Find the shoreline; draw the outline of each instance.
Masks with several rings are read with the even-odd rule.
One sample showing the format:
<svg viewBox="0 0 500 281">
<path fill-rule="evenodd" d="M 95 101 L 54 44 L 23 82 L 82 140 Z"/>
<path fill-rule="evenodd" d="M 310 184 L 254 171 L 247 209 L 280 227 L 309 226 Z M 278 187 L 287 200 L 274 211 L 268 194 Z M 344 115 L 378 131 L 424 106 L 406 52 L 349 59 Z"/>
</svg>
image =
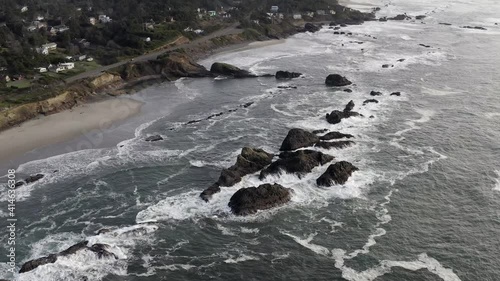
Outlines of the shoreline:
<svg viewBox="0 0 500 281">
<path fill-rule="evenodd" d="M 132 89 L 123 94 L 111 95 L 100 95 L 71 108 L 52 114 L 35 118 L 0 132 L 0 157 L 1 161 L 0 168 L 11 164 L 18 165 L 27 162 L 37 160 L 36 150 L 44 147 L 53 146 L 84 137 L 88 133 L 96 131 L 103 133 L 111 129 L 117 122 L 126 122 L 133 117 L 141 115 L 141 109 L 147 102 L 138 101 L 131 96 L 136 92 Z M 219 48 L 211 52 L 196 58 L 197 62 L 219 54 L 238 52 L 283 43 L 286 39 L 245 42 Z M 51 155 L 43 155 L 44 158 L 59 155 L 67 152 L 63 147 L 51 150 Z M 166 81 L 161 79 L 153 79 L 154 83 L 146 87 Z M 115 145 L 120 141 L 126 140 L 113 138 L 113 142 Z M 34 157 L 25 158 L 30 152 L 34 152 Z M 100 148 L 108 147 L 110 142 L 103 142 L 109 144 L 95 147 Z M 126 84 L 133 84 L 141 81 L 132 81 Z M 106 138 L 106 134 L 101 134 Z"/>
<path fill-rule="evenodd" d="M 81 104 L 69 110 L 65 110 L 58 113 L 41 117 L 27 121 L 15 127 L 6 130 L 0 133 L 0 158 L 6 162 L 22 156 L 38 148 L 60 143 L 64 142 L 83 135 L 95 130 L 104 131 L 112 127 L 114 123 L 125 120 L 140 113 L 143 103 L 139 101 L 126 97 L 118 97 L 116 98 L 108 99 Z"/>
</svg>

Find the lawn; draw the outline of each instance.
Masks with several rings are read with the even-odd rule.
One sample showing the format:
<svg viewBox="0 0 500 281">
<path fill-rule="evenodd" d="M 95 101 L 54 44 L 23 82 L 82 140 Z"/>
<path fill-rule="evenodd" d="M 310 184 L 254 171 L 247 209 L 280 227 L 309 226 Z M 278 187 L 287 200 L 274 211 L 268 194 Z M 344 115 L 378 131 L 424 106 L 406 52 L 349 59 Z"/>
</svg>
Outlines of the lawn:
<svg viewBox="0 0 500 281">
<path fill-rule="evenodd" d="M 9 88 L 13 88 L 22 89 L 29 88 L 31 85 L 30 81 L 26 79 L 24 80 L 12 81 L 7 83 L 7 87 Z"/>
</svg>

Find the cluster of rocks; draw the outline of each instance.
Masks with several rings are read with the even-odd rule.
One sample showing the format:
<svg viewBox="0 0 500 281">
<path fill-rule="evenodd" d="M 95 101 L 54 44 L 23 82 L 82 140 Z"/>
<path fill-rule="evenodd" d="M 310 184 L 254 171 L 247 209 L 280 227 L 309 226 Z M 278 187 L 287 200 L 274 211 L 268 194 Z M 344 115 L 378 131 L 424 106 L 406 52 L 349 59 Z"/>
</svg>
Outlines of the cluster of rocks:
<svg viewBox="0 0 500 281">
<path fill-rule="evenodd" d="M 293 174 L 301 178 L 317 167 L 326 165 L 334 160 L 333 156 L 310 148 L 314 147 L 327 149 L 336 148 L 342 148 L 355 143 L 347 139 L 355 138 L 351 135 L 333 131 L 329 133 L 327 129 L 310 132 L 302 129 L 295 128 L 290 130 L 280 146 L 280 154 L 276 156 L 261 149 L 247 147 L 243 148 L 234 165 L 222 171 L 217 181 L 203 191 L 200 195 L 201 199 L 207 202 L 224 187 L 229 187 L 241 182 L 243 177 L 260 171 L 259 178 L 262 182 L 270 176 L 278 176 L 282 173 Z M 232 195 L 228 204 L 234 214 L 241 216 L 253 214 L 261 210 L 269 209 L 283 205 L 290 201 L 292 196 L 293 190 L 277 184 L 266 183 L 258 186 L 242 188 Z M 355 166 L 344 161 L 331 164 L 317 180 L 317 186 L 326 187 L 338 184 L 345 184 L 354 171 L 359 170 Z M 353 114 L 354 104 L 351 100 L 343 111 L 347 114 Z"/>
<path fill-rule="evenodd" d="M 22 181 L 19 181 L 15 183 L 15 188 L 22 186 L 26 184 L 28 184 L 36 182 L 40 180 L 46 176 L 43 174 L 34 174 L 36 175 L 32 175 Z"/>
<path fill-rule="evenodd" d="M 487 30 L 486 28 L 478 26 L 461 26 L 461 28 L 468 29 L 472 29 L 483 30 Z"/>
<path fill-rule="evenodd" d="M 352 117 L 361 116 L 362 118 L 362 115 L 357 112 L 353 111 L 352 111 L 355 105 L 353 101 L 351 100 L 346 106 L 343 111 L 335 110 L 334 110 L 330 113 L 326 113 L 326 119 L 328 123 L 333 124 L 337 124 L 341 122 L 343 118 L 344 119 Z"/>
<path fill-rule="evenodd" d="M 21 266 L 19 273 L 27 272 L 35 269 L 38 267 L 46 264 L 55 263 L 59 257 L 63 257 L 67 256 L 72 255 L 80 251 L 87 250 L 95 253 L 97 258 L 112 258 L 117 259 L 118 257 L 114 254 L 108 250 L 110 245 L 96 243 L 90 246 L 88 245 L 88 241 L 83 241 L 78 243 L 59 253 L 36 259 L 28 261 Z"/>
</svg>

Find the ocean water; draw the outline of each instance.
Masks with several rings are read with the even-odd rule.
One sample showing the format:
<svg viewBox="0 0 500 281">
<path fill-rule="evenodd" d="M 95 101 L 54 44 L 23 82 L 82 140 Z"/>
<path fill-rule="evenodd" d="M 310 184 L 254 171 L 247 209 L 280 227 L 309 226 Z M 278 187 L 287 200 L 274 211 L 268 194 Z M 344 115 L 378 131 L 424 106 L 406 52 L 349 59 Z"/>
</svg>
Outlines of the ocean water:
<svg viewBox="0 0 500 281">
<path fill-rule="evenodd" d="M 137 95 L 156 113 L 132 129 L 135 136 L 109 148 L 85 149 L 22 164 L 16 169 L 19 176 L 42 172 L 48 175 L 37 183 L 19 188 L 17 208 L 18 223 L 17 256 L 19 263 L 60 251 L 82 240 L 109 244 L 119 259 L 97 259 L 93 253 L 81 252 L 17 276 L 16 280 L 58 281 L 63 280 L 333 280 L 370 281 L 393 280 L 500 281 L 500 81 L 500 25 L 500 2 L 485 0 L 467 1 L 393 0 L 374 3 L 382 8 L 379 16 L 394 16 L 400 13 L 427 16 L 424 20 L 377 22 L 343 28 L 350 36 L 336 35 L 327 27 L 314 34 L 298 34 L 280 44 L 215 56 L 201 62 L 208 66 L 215 61 L 228 62 L 260 74 L 284 70 L 302 72 L 304 77 L 288 81 L 277 81 L 273 78 L 231 80 L 185 79 L 150 87 Z M 340 150 L 321 150 L 360 168 L 345 185 L 319 189 L 314 181 L 327 167 L 319 167 L 303 178 L 288 174 L 265 178 L 265 182 L 276 182 L 294 190 L 292 201 L 285 206 L 243 218 L 232 215 L 226 203 L 238 188 L 263 184 L 256 175 L 248 175 L 237 185 L 223 189 L 207 204 L 197 196 L 218 178 L 221 169 L 233 164 L 242 147 L 255 146 L 276 153 L 289 129 L 298 127 L 309 130 L 328 129 L 354 135 L 356 145 Z M 351 99 L 356 103 L 355 110 L 370 118 L 352 117 L 336 125 L 328 124 L 323 116 L 332 110 L 343 108 Z M 324 86 L 324 79 L 329 73 L 340 73 L 353 81 L 352 94 Z M 361 105 L 372 90 L 383 92 L 378 104 Z M 189 125 L 187 121 L 205 118 L 218 112 L 226 112 L 222 116 Z M 165 141 L 149 143 L 143 139 L 154 134 L 161 134 Z M 8 267 L 2 254 L 1 277 L 11 278 L 4 270 Z M 463 29 L 465 25 L 484 27 L 488 30 Z M 6 211 L 2 211 L 0 227 L 5 228 Z M 108 234 L 94 235 L 101 228 L 112 229 Z M 357 1 L 354 7 L 371 8 Z M 298 89 L 278 89 L 291 84 Z M 402 93 L 400 97 L 388 95 L 397 91 Z M 5 186 L 1 186 L 2 197 L 5 201 Z M 395 65 L 386 70 L 382 64 Z M 253 102 L 247 109 L 240 105 Z M 6 234 L 0 243 L 6 245 Z"/>
</svg>

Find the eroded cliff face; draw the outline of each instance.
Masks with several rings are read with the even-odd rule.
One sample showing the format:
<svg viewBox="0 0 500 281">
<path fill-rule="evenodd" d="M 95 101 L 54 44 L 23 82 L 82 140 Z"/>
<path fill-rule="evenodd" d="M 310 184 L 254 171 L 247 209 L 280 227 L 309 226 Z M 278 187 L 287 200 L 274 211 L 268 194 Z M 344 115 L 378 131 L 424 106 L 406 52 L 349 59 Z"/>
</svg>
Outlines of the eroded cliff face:
<svg viewBox="0 0 500 281">
<path fill-rule="evenodd" d="M 118 75 L 110 73 L 103 73 L 89 82 L 89 85 L 94 89 L 98 89 L 103 87 L 108 86 L 111 84 L 122 81 L 122 78 Z"/>
<path fill-rule="evenodd" d="M 5 111 L 0 113 L 0 130 L 4 130 L 34 118 L 40 115 L 48 115 L 72 108 L 80 103 L 84 102 L 92 97 L 96 95 L 96 91 L 99 91 L 106 87 L 119 83 L 123 81 L 119 75 L 108 73 L 103 73 L 97 77 L 89 80 L 80 81 L 67 86 L 61 93 L 51 98 L 42 101 L 25 104 Z"/>
</svg>

